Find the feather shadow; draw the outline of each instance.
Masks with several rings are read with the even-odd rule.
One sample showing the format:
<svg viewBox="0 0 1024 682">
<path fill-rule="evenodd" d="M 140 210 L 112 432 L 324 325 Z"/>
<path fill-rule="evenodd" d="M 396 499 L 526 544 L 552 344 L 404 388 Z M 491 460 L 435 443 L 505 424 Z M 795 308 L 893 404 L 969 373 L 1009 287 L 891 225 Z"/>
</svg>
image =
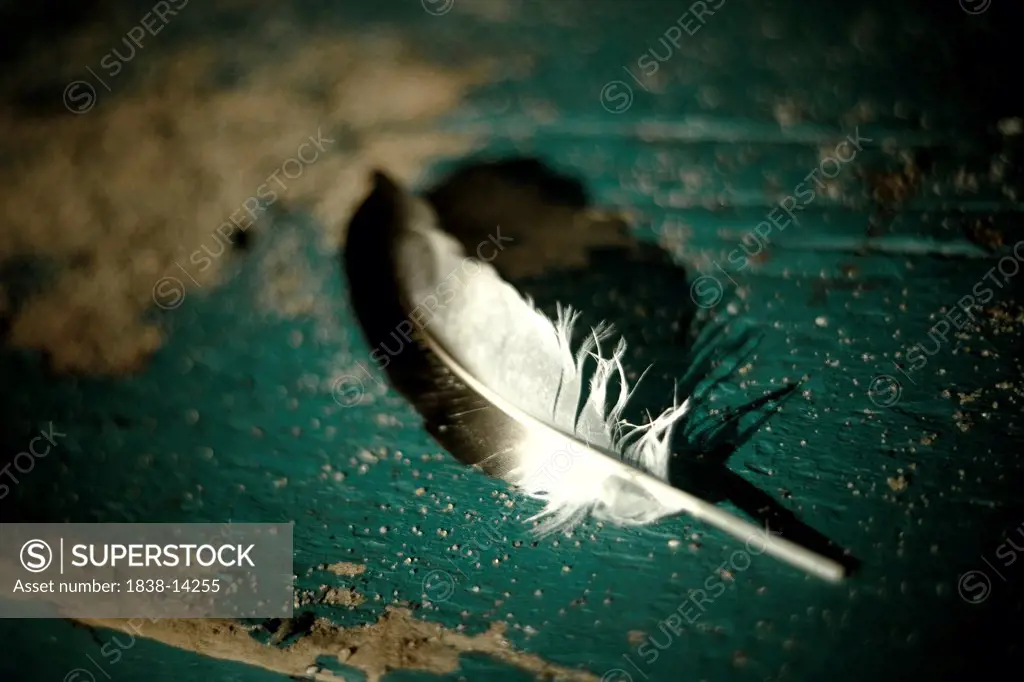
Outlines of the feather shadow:
<svg viewBox="0 0 1024 682">
<path fill-rule="evenodd" d="M 686 371 L 675 387 L 679 395 L 694 396 L 695 413 L 682 424 L 674 439 L 669 482 L 715 503 L 729 502 L 751 518 L 853 569 L 859 564 L 826 537 L 803 522 L 784 505 L 728 467 L 729 460 L 796 394 L 800 384 L 792 384 L 763 397 L 723 410 L 709 407 L 711 397 L 732 397 L 729 380 L 750 360 L 764 336 L 749 327 L 733 335 L 731 319 L 700 318 L 700 309 L 689 296 L 674 305 L 675 332 L 664 340 L 649 328 L 649 318 L 641 328 L 621 327 L 625 337 L 684 350 Z M 519 242 L 543 251 L 545 245 L 565 243 L 552 233 L 573 222 L 569 213 L 586 209 L 590 202 L 583 184 L 559 173 L 536 159 L 517 157 L 494 161 L 471 161 L 460 165 L 427 194 L 444 227 L 467 247 L 494 224 L 506 225 Z M 614 289 L 617 283 L 653 282 L 652 288 L 678 292 L 691 290 L 687 272 L 662 249 L 633 240 L 624 222 L 609 230 L 595 229 L 577 245 L 586 250 L 587 268 L 564 266 L 542 276 L 512 278 L 543 307 L 570 291 Z M 592 303 L 587 310 L 596 317 L 622 320 L 622 316 Z M 506 258 L 515 254 L 502 254 L 494 264 L 501 271 L 514 276 L 514 262 L 506 266 Z M 735 293 L 724 290 L 716 308 L 727 309 Z"/>
<path fill-rule="evenodd" d="M 672 485 L 689 490 L 713 503 L 729 502 L 745 514 L 785 537 L 841 564 L 851 573 L 860 568 L 861 563 L 827 537 L 799 519 L 796 514 L 770 495 L 727 466 L 730 458 L 747 443 L 798 393 L 801 383 L 795 382 L 738 406 L 707 409 L 708 397 L 728 391 L 728 381 L 752 356 L 762 340 L 760 335 L 751 330 L 744 330 L 734 338 L 729 338 L 729 323 L 708 320 L 698 335 L 698 340 L 690 351 L 691 369 L 680 383 L 680 392 L 694 396 L 697 407 L 706 406 L 690 419 L 676 436 L 673 449 L 676 454 L 670 465 L 669 481 Z"/>
<path fill-rule="evenodd" d="M 646 317 L 634 328 L 628 316 L 592 300 L 585 311 L 597 319 L 615 319 L 622 335 L 668 351 L 684 351 L 686 372 L 674 385 L 678 395 L 693 397 L 694 413 L 681 424 L 674 439 L 668 482 L 714 503 L 728 502 L 749 517 L 792 540 L 845 565 L 849 571 L 860 564 L 831 541 L 800 520 L 790 509 L 728 467 L 729 460 L 799 391 L 796 383 L 736 406 L 719 409 L 711 398 L 737 398 L 729 382 L 754 355 L 764 335 L 748 327 L 735 331 L 732 318 L 700 317 L 700 309 L 688 296 L 672 305 L 676 332 L 659 336 Z M 572 223 L 571 213 L 585 209 L 590 201 L 581 183 L 561 175 L 538 160 L 519 157 L 496 161 L 469 162 L 461 165 L 427 194 L 445 229 L 468 247 L 499 222 L 522 244 L 530 251 L 545 250 L 545 245 L 565 243 L 554 233 Z M 687 272 L 659 247 L 634 242 L 624 223 L 616 229 L 622 240 L 610 239 L 598 229 L 576 244 L 586 251 L 587 267 L 555 263 L 541 276 L 510 278 L 545 310 L 568 291 L 603 291 L 646 283 L 651 290 L 690 291 Z M 516 275 L 515 253 L 502 253 L 493 265 L 505 274 Z M 735 294 L 724 290 L 716 309 L 727 309 Z"/>
<path fill-rule="evenodd" d="M 421 339 L 397 333 L 408 318 L 394 270 L 395 247 L 415 208 L 406 194 L 381 172 L 374 176 L 374 190 L 352 219 L 344 253 L 345 270 L 348 276 L 352 303 L 369 344 L 381 348 L 398 343 L 398 351 L 386 347 L 388 357 L 374 356 L 393 384 L 414 406 L 424 419 L 427 430 L 442 446 L 467 465 L 477 466 L 490 475 L 504 478 L 517 464 L 516 448 L 530 435 L 528 427 L 494 405 L 493 398 L 460 374 L 456 376 L 429 342 L 430 348 L 420 345 Z M 741 443 L 757 430 L 739 430 L 740 418 L 764 405 L 767 401 L 757 401 L 723 419 L 713 420 L 710 429 L 693 428 L 697 420 L 686 426 L 692 438 L 703 444 Z M 709 505 L 706 499 L 686 497 L 702 511 L 698 514 L 710 514 L 736 535 L 743 522 Z M 732 497 L 725 489 L 738 490 L 734 483 L 698 473 L 698 480 L 720 486 L 716 501 Z M 627 483 L 623 493 L 627 499 L 648 494 Z M 643 249 L 615 247 L 605 252 L 633 256 Z M 734 360 L 743 363 L 757 344 L 743 343 L 744 353 Z M 470 253 L 468 234 L 451 233 Z M 708 458 L 726 473 L 725 458 Z M 702 380 L 699 372 L 689 377 L 690 382 Z M 708 362 L 712 358 L 700 351 L 696 354 Z M 676 487 L 667 489 L 677 491 L 693 489 Z M 702 362 L 694 362 L 694 368 L 702 368 Z M 750 506 L 739 504 L 746 512 Z M 784 543 L 794 543 L 788 536 Z"/>
<path fill-rule="evenodd" d="M 446 449 L 466 464 L 478 467 L 492 476 L 501 477 L 507 473 L 507 463 L 499 456 L 528 435 L 523 426 L 492 406 L 489 402 L 462 382 L 432 354 L 415 341 L 406 342 L 396 331 L 407 316 L 401 304 L 398 287 L 392 273 L 389 254 L 392 233 L 409 218 L 401 189 L 382 173 L 375 173 L 373 191 L 354 215 L 350 223 L 343 259 L 352 303 L 369 345 L 379 349 L 382 344 L 399 345 L 399 350 L 386 356 L 387 362 L 379 364 L 393 385 L 422 415 L 428 432 Z"/>
</svg>

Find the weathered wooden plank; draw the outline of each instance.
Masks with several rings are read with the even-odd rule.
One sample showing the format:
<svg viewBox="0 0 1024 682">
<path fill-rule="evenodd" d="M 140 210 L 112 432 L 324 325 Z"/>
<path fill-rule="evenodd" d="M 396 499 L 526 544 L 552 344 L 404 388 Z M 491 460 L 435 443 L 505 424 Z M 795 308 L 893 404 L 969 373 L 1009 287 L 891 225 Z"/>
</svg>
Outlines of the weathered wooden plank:
<svg viewBox="0 0 1024 682">
<path fill-rule="evenodd" d="M 323 229 L 298 213 L 256 242 L 224 286 L 188 293 L 187 305 L 160 317 L 169 339 L 140 374 L 121 380 L 49 376 L 36 357 L 4 351 L 4 454 L 19 451 L 23 434 L 53 419 L 69 435 L 0 505 L 1 520 L 150 521 L 295 520 L 297 584 L 314 603 L 323 585 L 357 591 L 361 604 L 310 603 L 304 609 L 346 629 L 376 622 L 392 602 L 414 603 L 422 620 L 475 634 L 502 620 L 512 645 L 553 665 L 586 668 L 597 678 L 617 667 L 634 679 L 901 679 L 912 674 L 949 678 L 1005 664 L 1020 647 L 1003 624 L 1019 618 L 1022 603 L 1016 564 L 994 575 L 997 547 L 1021 525 L 1020 281 L 1011 278 L 975 311 L 977 325 L 958 330 L 906 378 L 895 366 L 916 343 L 933 347 L 929 332 L 1020 240 L 1019 138 L 1001 134 L 998 122 L 1020 115 L 1018 94 L 997 79 L 1011 39 L 996 40 L 1011 11 L 997 0 L 979 17 L 933 3 L 758 3 L 730 0 L 646 79 L 638 62 L 687 11 L 686 3 L 467 3 L 457 0 L 450 14 L 428 17 L 419 6 L 294 4 L 292 21 L 367 27 L 392 22 L 441 61 L 491 54 L 506 81 L 482 88 L 440 128 L 487 134 L 481 154 L 534 153 L 583 179 L 597 204 L 629 210 L 636 238 L 661 245 L 681 268 L 657 268 L 606 255 L 586 270 L 518 277 L 545 304 L 561 298 L 615 321 L 633 343 L 632 372 L 655 363 L 637 405 L 654 410 L 664 405 L 685 365 L 685 328 L 696 311 L 689 284 L 700 274 L 735 280 L 739 298 L 710 307 L 708 315 L 740 315 L 766 336 L 748 370 L 706 406 L 732 404 L 808 375 L 799 395 L 728 461 L 729 468 L 865 561 L 863 574 L 837 590 L 808 579 L 762 556 L 739 556 L 736 542 L 682 518 L 634 532 L 588 525 L 571 537 L 534 543 L 522 521 L 538 508 L 439 452 L 407 405 L 372 377 L 365 379 L 365 402 L 343 408 L 335 398 L 335 379 L 369 364 L 332 252 L 314 248 Z M 0 658 L 4 679 L 58 679 L 81 667 L 95 678 L 177 680 L 184 674 L 230 680 L 283 679 L 259 660 L 247 665 L 140 638 L 114 666 L 99 650 L 112 634 L 58 623 L 7 621 L 4 642 L 20 656 Z M 742 271 L 716 269 L 843 136 L 858 128 L 879 138 L 842 169 L 833 192 L 815 198 L 796 225 L 772 232 L 764 257 Z M 239 36 L 259 18 L 243 3 L 232 12 L 187 14 L 165 34 L 185 47 L 195 35 Z M 531 680 L 533 659 L 467 654 L 447 679 Z M 267 302 L 267 272 L 283 254 L 317 304 L 295 315 Z M 334 658 L 345 634 L 289 660 L 354 675 Z M 958 580 L 967 571 L 987 572 L 991 597 L 976 605 L 960 598 Z M 614 79 L 633 89 L 629 109 L 613 114 L 623 90 L 601 92 Z M 321 567 L 342 560 L 366 567 L 357 576 L 337 575 Z M 699 588 L 716 595 L 700 612 L 688 595 Z M 439 177 L 448 158 L 421 177 L 421 188 Z M 402 670 L 387 679 L 438 679 Z M 452 644 L 436 654 L 438 661 L 463 650 Z M 895 404 L 885 380 L 902 382 Z M 289 248 L 289 233 L 310 248 Z M 125 29 L 138 18 L 126 7 Z"/>
</svg>

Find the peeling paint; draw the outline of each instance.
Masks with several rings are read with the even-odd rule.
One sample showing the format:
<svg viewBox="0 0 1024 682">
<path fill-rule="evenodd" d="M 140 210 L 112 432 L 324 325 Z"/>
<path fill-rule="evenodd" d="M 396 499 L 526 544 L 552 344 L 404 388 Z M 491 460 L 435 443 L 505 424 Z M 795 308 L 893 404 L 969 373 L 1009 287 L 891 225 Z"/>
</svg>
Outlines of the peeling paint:
<svg viewBox="0 0 1024 682">
<path fill-rule="evenodd" d="M 326 657 L 362 671 L 369 682 L 380 682 L 389 671 L 404 669 L 451 674 L 459 669 L 459 657 L 466 653 L 481 653 L 531 673 L 541 679 L 571 682 L 595 682 L 600 679 L 590 672 L 568 668 L 551 663 L 535 654 L 514 650 L 505 636 L 506 624 L 496 621 L 483 633 L 471 635 L 451 630 L 438 624 L 413 618 L 410 609 L 388 607 L 376 623 L 348 628 L 338 626 L 325 619 L 318 619 L 308 633 L 286 648 L 261 644 L 238 622 L 222 619 L 186 620 L 163 620 L 147 625 L 143 637 L 175 647 L 218 659 L 245 663 L 290 676 L 299 676 L 321 682 L 337 682 L 340 678 L 332 673 L 320 670 L 316 660 Z M 126 619 L 84 619 L 77 622 L 94 627 L 126 631 Z"/>
</svg>

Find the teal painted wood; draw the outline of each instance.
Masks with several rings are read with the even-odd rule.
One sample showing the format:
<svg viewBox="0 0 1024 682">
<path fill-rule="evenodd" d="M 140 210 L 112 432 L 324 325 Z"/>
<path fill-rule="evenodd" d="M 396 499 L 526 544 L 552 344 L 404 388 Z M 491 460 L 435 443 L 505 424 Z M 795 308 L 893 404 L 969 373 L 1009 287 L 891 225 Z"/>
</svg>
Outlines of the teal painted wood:
<svg viewBox="0 0 1024 682">
<path fill-rule="evenodd" d="M 767 333 L 750 371 L 724 400 L 751 396 L 808 373 L 804 392 L 730 460 L 730 466 L 866 561 L 863 574 L 838 588 L 811 580 L 763 556 L 723 579 L 717 568 L 743 547 L 717 532 L 679 518 L 634 532 L 588 525 L 572 537 L 533 544 L 522 521 L 538 507 L 529 501 L 506 506 L 506 486 L 465 469 L 438 450 L 409 406 L 392 391 L 367 380 L 367 402 L 343 409 L 332 394 L 333 379 L 369 362 L 333 254 L 317 250 L 307 218 L 293 215 L 277 227 L 309 246 L 289 263 L 319 281 L 315 315 L 285 320 L 260 307 L 262 265 L 281 242 L 259 241 L 230 281 L 216 291 L 189 291 L 185 305 L 162 318 L 171 336 L 143 374 L 120 381 L 48 377 L 37 357 L 5 351 L 3 409 L 8 418 L 3 452 L 17 453 L 23 435 L 52 421 L 68 436 L 0 504 L 3 521 L 296 521 L 295 569 L 301 589 L 332 579 L 312 567 L 342 560 L 366 563 L 368 571 L 348 582 L 369 599 L 352 610 L 322 606 L 311 609 L 345 626 L 373 621 L 393 599 L 424 604 L 417 616 L 474 632 L 499 619 L 510 623 L 513 643 L 548 660 L 601 674 L 620 667 L 636 680 L 901 679 L 915 673 L 945 679 L 1003 664 L 1020 649 L 1001 624 L 1020 620 L 1022 576 L 1012 565 L 1001 580 L 984 563 L 1021 523 L 1020 324 L 984 318 L 981 330 L 950 342 L 905 384 L 898 404 L 879 408 L 867 388 L 909 344 L 926 343 L 936 315 L 970 291 L 998 261 L 972 245 L 967 227 L 992 215 L 1008 246 L 1020 238 L 1020 208 L 998 190 L 1021 179 L 1012 163 L 1007 180 L 958 195 L 951 179 L 960 165 L 986 177 L 991 163 L 997 100 L 965 99 L 969 86 L 946 75 L 982 63 L 1004 8 L 995 1 L 989 15 L 968 17 L 950 3 L 959 40 L 938 41 L 935 19 L 906 8 L 730 1 L 662 65 L 663 93 L 643 92 L 625 73 L 683 12 L 675 3 L 524 3 L 509 21 L 489 23 L 458 10 L 439 18 L 408 7 L 297 5 L 297 15 L 349 25 L 387 19 L 407 26 L 423 45 L 455 61 L 465 54 L 536 55 L 532 75 L 485 87 L 444 125 L 453 130 L 485 129 L 493 134 L 482 154 L 535 153 L 583 178 L 601 204 L 631 207 L 637 214 L 636 237 L 665 244 L 692 278 L 709 273 L 819 161 L 821 152 L 857 127 L 876 141 L 839 176 L 841 200 L 815 200 L 800 224 L 772 237 L 769 261 L 733 276 L 744 293 L 735 310 Z M 548 276 L 522 284 L 613 318 L 634 340 L 634 369 L 657 362 L 640 404 L 662 406 L 684 368 L 675 325 L 690 304 L 688 287 L 650 285 L 634 272 L 607 271 L 580 278 Z M 57 622 L 4 622 L 3 679 L 59 679 L 89 662 L 109 635 Z M 183 675 L 250 682 L 280 677 L 141 640 L 108 672 L 114 680 L 179 680 Z M 896 172 L 904 162 L 879 150 L 883 142 L 932 155 L 942 191 L 934 196 L 928 182 L 892 216 L 871 201 L 865 171 Z M 955 245 L 970 258 L 859 252 L 851 246 L 870 232 L 902 243 Z M 709 580 L 726 588 L 678 635 L 662 623 Z M 528 674 L 472 655 L 451 679 L 525 680 Z M 991 599 L 972 605 L 958 595 L 958 579 L 974 569 L 992 578 Z M 634 88 L 632 107 L 617 116 L 603 108 L 598 94 L 614 79 Z M 989 304 L 1019 316 L 1020 279 L 1014 279 Z M 807 121 L 780 129 L 780 103 L 791 98 Z M 183 41 L 204 23 L 198 13 L 176 30 Z M 897 493 L 886 482 L 903 471 L 910 485 Z M 393 680 L 437 679 L 403 670 Z M 441 159 L 423 186 L 451 165 Z M 466 557 L 478 540 L 494 547 Z M 973 60 L 955 48 L 974 46 Z"/>
</svg>

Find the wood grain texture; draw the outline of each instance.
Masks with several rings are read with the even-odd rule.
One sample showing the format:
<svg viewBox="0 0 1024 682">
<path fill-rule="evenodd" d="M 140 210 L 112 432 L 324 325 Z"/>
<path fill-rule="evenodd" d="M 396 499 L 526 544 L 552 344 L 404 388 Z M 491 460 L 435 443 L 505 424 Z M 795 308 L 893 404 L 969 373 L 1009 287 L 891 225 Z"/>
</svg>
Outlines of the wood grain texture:
<svg viewBox="0 0 1024 682">
<path fill-rule="evenodd" d="M 1021 10 L 998 0 L 982 15 L 966 15 L 956 3 L 817 2 L 731 0 L 677 46 L 659 42 L 690 2 L 456 2 L 449 13 L 431 17 L 418 2 L 329 9 L 320 3 L 293 3 L 296 15 L 322 24 L 369 27 L 385 21 L 442 61 L 485 55 L 504 65 L 505 79 L 476 89 L 436 130 L 487 137 L 477 156 L 536 155 L 580 179 L 596 206 L 629 213 L 631 236 L 668 253 L 680 273 L 592 257 L 586 272 L 553 264 L 514 279 L 544 303 L 559 299 L 615 321 L 631 342 L 633 371 L 655 362 L 638 405 L 663 405 L 683 367 L 687 325 L 697 312 L 689 284 L 705 274 L 721 280 L 723 300 L 700 314 L 743 318 L 766 334 L 749 367 L 707 405 L 711 409 L 759 396 L 807 375 L 801 394 L 728 460 L 728 467 L 865 561 L 860 576 L 836 589 L 749 552 L 723 535 L 678 518 L 635 532 L 589 525 L 574 535 L 534 544 L 522 522 L 537 507 L 438 450 L 412 409 L 384 384 L 354 323 L 335 254 L 318 241 L 325 228 L 296 210 L 240 255 L 220 287 L 189 292 L 182 307 L 154 315 L 168 341 L 136 375 L 119 380 L 53 375 L 36 355 L 6 349 L 0 359 L 5 420 L 1 465 L 23 448 L 26 435 L 52 421 L 69 435 L 0 501 L 0 521 L 295 521 L 297 586 L 315 593 L 324 585 L 357 590 L 366 600 L 352 607 L 313 602 L 300 609 L 344 628 L 376 623 L 389 604 L 414 606 L 414 617 L 473 636 L 505 622 L 510 645 L 551 665 L 584 670 L 603 681 L 877 679 L 981 677 L 1017 661 L 1023 578 L 1020 561 L 1004 566 L 1007 537 L 1021 546 L 1021 277 L 1009 276 L 1021 238 L 1021 96 L 1013 78 L 1011 25 Z M 281 680 L 284 674 L 140 638 L 114 666 L 99 651 L 113 633 L 59 622 L 5 621 L 0 677 L 12 679 L 106 680 Z M 729 270 L 729 256 L 848 134 L 872 139 L 800 213 L 800 224 L 774 231 L 748 268 Z M 913 372 L 907 355 L 951 308 L 986 280 L 994 293 Z M 438 676 L 401 669 L 384 679 L 527 680 L 534 674 L 495 656 L 463 655 L 460 670 Z M 613 114 L 599 97 L 611 80 L 632 88 L 631 106 Z M 638 59 L 650 48 L 663 55 L 672 54 L 640 85 Z M 442 157 L 418 185 L 426 190 L 463 159 Z M 176 39 L 222 30 L 196 13 Z M 363 380 L 359 402 L 334 389 L 346 374 Z M 339 576 L 321 567 L 343 560 L 367 567 L 357 575 Z M 333 659 L 308 663 L 357 680 L 359 673 Z M 260 14 L 241 8 L 231 21 L 261 23 Z M 273 285 L 281 269 L 302 275 L 284 287 Z M 694 590 L 707 592 L 701 608 L 694 607 Z"/>
</svg>

